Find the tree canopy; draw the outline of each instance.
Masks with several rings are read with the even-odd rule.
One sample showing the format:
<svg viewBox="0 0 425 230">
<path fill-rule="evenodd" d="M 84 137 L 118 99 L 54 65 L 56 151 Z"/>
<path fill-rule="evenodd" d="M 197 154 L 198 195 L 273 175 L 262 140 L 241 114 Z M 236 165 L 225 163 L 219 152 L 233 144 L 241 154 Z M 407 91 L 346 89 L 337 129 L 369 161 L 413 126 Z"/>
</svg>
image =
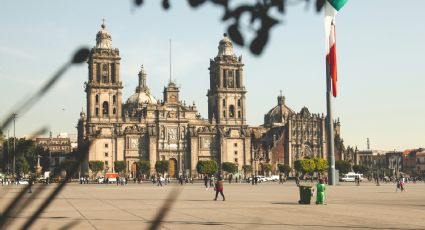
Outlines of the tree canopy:
<svg viewBox="0 0 425 230">
<path fill-rule="evenodd" d="M 232 162 L 223 162 L 222 166 L 222 170 L 229 173 L 236 173 L 238 170 L 238 168 L 236 164 Z"/>
<path fill-rule="evenodd" d="M 352 168 L 355 173 L 363 174 L 367 174 L 369 170 L 369 168 L 365 165 L 353 165 Z"/>
<path fill-rule="evenodd" d="M 90 170 L 95 174 L 93 175 L 98 175 L 96 174 L 104 169 L 104 162 L 99 160 L 94 160 L 96 161 L 91 161 L 89 162 L 89 166 Z"/>
<path fill-rule="evenodd" d="M 164 174 L 167 170 L 168 172 L 169 165 L 169 161 L 167 160 L 160 160 L 162 161 L 157 161 L 155 164 L 155 168 L 157 172 Z"/>
<path fill-rule="evenodd" d="M 196 168 L 198 173 L 201 174 L 213 175 L 214 174 L 218 172 L 218 166 L 216 161 L 212 160 L 206 160 L 204 161 L 198 161 Z"/>
<path fill-rule="evenodd" d="M 126 162 L 124 161 L 117 161 L 115 162 L 114 163 L 114 168 L 115 172 L 120 173 L 124 172 L 126 168 Z"/>
<path fill-rule="evenodd" d="M 288 175 L 292 169 L 291 168 L 288 164 L 278 164 L 278 168 L 279 172 L 284 173 L 287 177 Z"/>
<path fill-rule="evenodd" d="M 340 160 L 336 160 L 338 161 L 335 161 L 335 168 L 340 171 L 338 172 L 341 174 L 346 174 L 351 171 L 351 163 L 347 161 Z"/>
<path fill-rule="evenodd" d="M 136 162 L 136 165 L 138 174 L 147 174 L 145 175 L 149 174 L 150 170 L 150 161 L 146 160 L 140 160 Z"/>
</svg>

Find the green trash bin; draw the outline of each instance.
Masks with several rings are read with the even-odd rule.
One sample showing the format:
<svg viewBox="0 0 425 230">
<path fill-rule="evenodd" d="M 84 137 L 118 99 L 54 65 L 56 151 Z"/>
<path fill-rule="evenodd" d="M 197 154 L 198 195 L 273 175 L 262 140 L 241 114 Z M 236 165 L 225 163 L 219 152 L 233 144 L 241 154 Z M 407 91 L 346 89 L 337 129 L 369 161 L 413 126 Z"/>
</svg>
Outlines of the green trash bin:
<svg viewBox="0 0 425 230">
<path fill-rule="evenodd" d="M 311 186 L 301 186 L 300 184 L 299 189 L 300 193 L 300 197 L 299 204 L 309 204 L 311 203 L 311 199 L 312 193 L 311 194 L 312 188 Z"/>
</svg>

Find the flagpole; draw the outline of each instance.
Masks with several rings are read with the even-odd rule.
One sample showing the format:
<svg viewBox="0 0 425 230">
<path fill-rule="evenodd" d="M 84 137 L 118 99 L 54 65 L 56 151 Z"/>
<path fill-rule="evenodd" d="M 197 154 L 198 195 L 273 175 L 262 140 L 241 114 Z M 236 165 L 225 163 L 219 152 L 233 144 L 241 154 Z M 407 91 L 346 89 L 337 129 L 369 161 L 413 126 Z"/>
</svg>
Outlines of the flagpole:
<svg viewBox="0 0 425 230">
<path fill-rule="evenodd" d="M 335 185 L 336 183 L 335 167 L 334 142 L 334 129 L 333 125 L 332 106 L 332 102 L 331 81 L 329 64 L 327 58 L 326 59 L 326 92 L 327 112 L 326 121 L 327 138 L 327 143 L 328 165 L 328 184 L 331 185 Z"/>
</svg>

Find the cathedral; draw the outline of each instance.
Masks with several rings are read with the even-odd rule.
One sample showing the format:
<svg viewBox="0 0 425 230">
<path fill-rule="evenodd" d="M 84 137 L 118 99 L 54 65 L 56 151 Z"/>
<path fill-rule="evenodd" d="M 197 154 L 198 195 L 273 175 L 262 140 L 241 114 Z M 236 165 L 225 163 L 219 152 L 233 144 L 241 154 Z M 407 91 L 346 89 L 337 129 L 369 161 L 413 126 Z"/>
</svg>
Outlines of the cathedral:
<svg viewBox="0 0 425 230">
<path fill-rule="evenodd" d="M 113 161 L 125 161 L 130 176 L 135 176 L 136 168 L 135 162 L 141 159 L 150 161 L 151 170 L 153 174 L 156 161 L 161 160 L 169 160 L 168 176 L 173 177 L 181 175 L 196 175 L 196 165 L 199 160 L 208 160 L 212 159 L 218 162 L 235 162 L 240 171 L 244 165 L 251 165 L 251 138 L 246 121 L 245 95 L 247 92 L 243 84 L 243 65 L 241 56 L 237 57 L 234 53 L 232 43 L 226 34 L 219 43 L 217 55 L 210 62 L 210 87 L 207 92 L 208 100 L 208 119 L 202 118 L 195 105 L 187 105 L 181 101 L 179 96 L 180 90 L 174 82 L 170 81 L 163 91 L 163 99 L 159 100 L 153 97 L 147 83 L 148 75 L 142 64 L 138 77 L 139 83 L 133 95 L 124 102 L 122 98 L 122 83 L 120 77 L 120 56 L 119 49 L 113 48 L 111 36 L 104 23 L 96 36 L 96 46 L 91 49 L 88 62 L 88 80 L 85 84 L 85 89 L 87 100 L 87 113 L 81 112 L 77 127 L 80 144 L 87 140 L 91 143 L 87 158 L 82 169 L 84 173 L 88 173 L 88 162 L 94 160 L 104 161 L 106 171 L 113 172 Z"/>
<path fill-rule="evenodd" d="M 125 160 L 127 173 L 133 178 L 136 174 L 136 162 L 140 160 L 150 160 L 151 173 L 155 172 L 154 166 L 157 160 L 169 160 L 169 169 L 167 174 L 172 178 L 180 175 L 197 176 L 196 165 L 199 160 L 216 160 L 220 166 L 222 162 L 233 162 L 238 166 L 239 172 L 243 172 L 243 166 L 252 165 L 254 170 L 261 174 L 263 163 L 272 164 L 274 171 L 278 163 L 286 163 L 292 167 L 294 160 L 304 157 L 326 157 L 325 117 L 315 114 L 311 114 L 305 106 L 300 113 L 296 113 L 285 104 L 285 96 L 278 96 L 278 105 L 270 110 L 265 116 L 263 125 L 250 128 L 246 122 L 246 90 L 243 79 L 244 77 L 242 57 L 235 54 L 233 50 L 233 44 L 226 34 L 219 42 L 217 55 L 210 62 L 209 70 L 210 84 L 207 91 L 208 105 L 208 118 L 202 118 L 195 104 L 187 105 L 179 98 L 180 89 L 171 79 L 163 89 L 163 97 L 160 101 L 151 94 L 148 84 L 148 72 L 142 64 L 138 76 L 138 84 L 133 94 L 126 100 L 122 99 L 123 86 L 120 77 L 120 49 L 112 47 L 112 38 L 104 23 L 96 36 L 96 44 L 91 50 L 88 61 L 88 79 L 85 85 L 87 104 L 86 113 L 81 112 L 77 127 L 79 144 L 90 142 L 89 152 L 82 167 L 82 173 L 89 174 L 88 162 L 95 160 L 103 161 L 107 172 L 113 172 L 113 162 Z M 344 147 L 339 134 L 340 125 L 338 120 L 335 124 L 338 155 L 335 159 L 342 159 Z"/>
</svg>

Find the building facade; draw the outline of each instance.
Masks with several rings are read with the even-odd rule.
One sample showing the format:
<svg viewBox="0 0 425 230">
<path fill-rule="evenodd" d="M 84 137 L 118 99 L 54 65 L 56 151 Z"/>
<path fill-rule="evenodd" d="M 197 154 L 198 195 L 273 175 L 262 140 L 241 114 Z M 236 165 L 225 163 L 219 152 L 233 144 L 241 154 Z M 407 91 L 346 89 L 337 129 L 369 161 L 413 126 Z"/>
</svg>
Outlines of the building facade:
<svg viewBox="0 0 425 230">
<path fill-rule="evenodd" d="M 239 169 L 251 162 L 250 147 L 250 137 L 246 120 L 245 96 L 247 92 L 243 83 L 243 67 L 242 58 L 234 55 L 232 43 L 226 34 L 219 43 L 217 55 L 210 62 L 210 87 L 207 92 L 208 102 L 208 119 L 202 118 L 197 109 L 196 104 L 188 105 L 180 99 L 180 88 L 170 80 L 163 91 L 163 100 L 157 100 L 151 93 L 147 83 L 147 74 L 143 64 L 138 74 L 139 83 L 133 95 L 123 102 L 122 95 L 123 86 L 120 77 L 120 58 L 119 49 L 112 47 L 112 38 L 103 23 L 101 29 L 96 36 L 96 46 L 92 48 L 88 62 L 89 72 L 88 80 L 85 84 L 85 89 L 87 100 L 87 113 L 81 112 L 77 127 L 79 147 L 84 143 L 90 143 L 87 156 L 82 168 L 83 173 L 88 173 L 88 161 L 99 160 L 104 162 L 106 171 L 113 172 L 113 162 L 120 161 L 126 161 L 126 170 L 134 177 L 136 173 L 136 161 L 141 160 L 149 160 L 153 174 L 155 163 L 159 160 L 169 160 L 168 176 L 175 177 L 183 174 L 192 176 L 196 176 L 196 165 L 199 160 L 207 160 L 212 159 L 218 162 L 233 162 L 237 164 Z"/>
</svg>

